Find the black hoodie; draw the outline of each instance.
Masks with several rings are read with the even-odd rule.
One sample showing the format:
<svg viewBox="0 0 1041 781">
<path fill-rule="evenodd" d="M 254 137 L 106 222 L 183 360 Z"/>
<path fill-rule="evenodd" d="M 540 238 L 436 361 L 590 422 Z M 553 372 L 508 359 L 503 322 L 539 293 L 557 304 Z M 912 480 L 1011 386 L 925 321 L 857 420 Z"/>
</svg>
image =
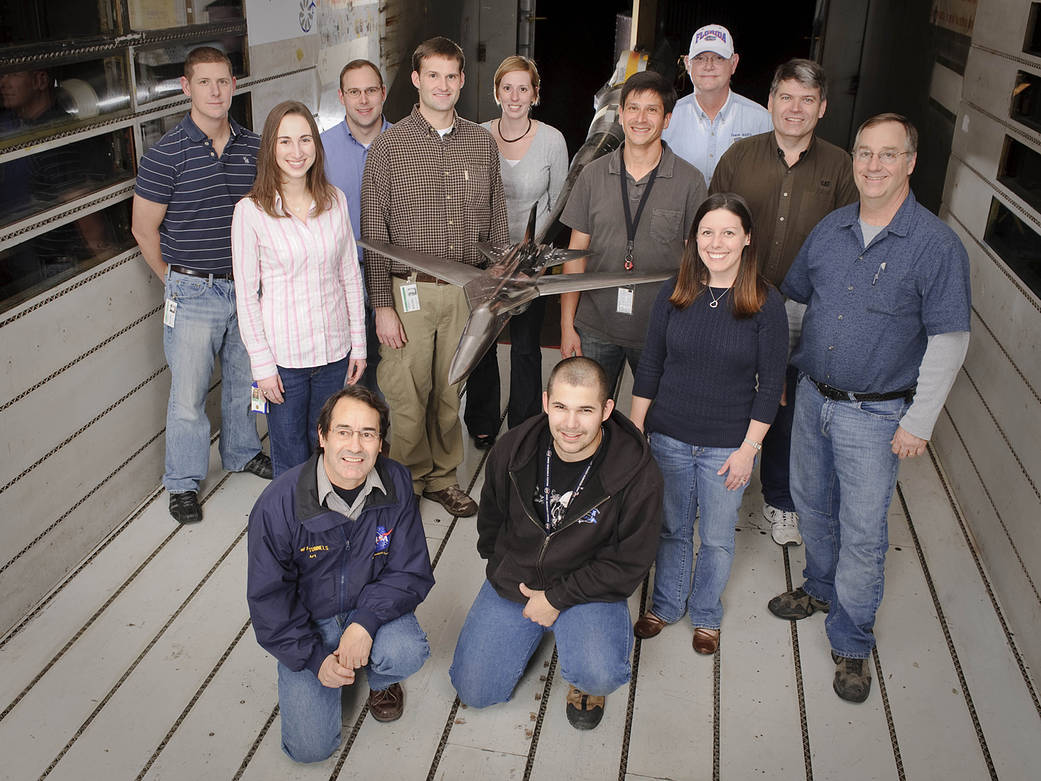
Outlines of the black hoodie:
<svg viewBox="0 0 1041 781">
<path fill-rule="evenodd" d="M 520 604 L 527 601 L 518 588 L 520 583 L 537 590 L 544 590 L 551 605 L 560 611 L 578 604 L 626 600 L 636 589 L 654 561 L 658 546 L 662 511 L 663 481 L 643 434 L 616 410 L 604 424 L 607 429 L 606 451 L 598 456 L 583 491 L 568 509 L 561 527 L 547 536 L 533 503 L 540 460 L 539 437 L 549 428 L 546 415 L 534 417 L 502 436 L 489 454 L 477 522 L 479 555 L 487 561 L 487 578 L 500 596 Z"/>
</svg>

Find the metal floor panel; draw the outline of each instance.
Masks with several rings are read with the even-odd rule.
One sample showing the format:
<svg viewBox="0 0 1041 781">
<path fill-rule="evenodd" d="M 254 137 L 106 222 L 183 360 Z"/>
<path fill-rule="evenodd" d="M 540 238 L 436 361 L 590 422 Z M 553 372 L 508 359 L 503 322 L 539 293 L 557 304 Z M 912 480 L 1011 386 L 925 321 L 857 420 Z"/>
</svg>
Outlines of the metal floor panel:
<svg viewBox="0 0 1041 781">
<path fill-rule="evenodd" d="M 245 606 L 244 530 L 248 511 L 265 483 L 249 475 L 211 474 L 203 524 L 178 529 L 169 518 L 163 493 L 123 525 L 30 616 L 0 643 L 0 778 L 299 779 L 639 779 L 776 778 L 780 779 L 1029 778 L 1041 763 L 1041 706 L 943 477 L 930 455 L 904 464 L 892 511 L 885 600 L 879 614 L 872 694 L 862 706 L 841 702 L 830 689 L 833 670 L 820 616 L 793 625 L 770 616 L 764 605 L 772 595 L 801 581 L 802 548 L 778 548 L 763 529 L 757 482 L 748 489 L 742 510 L 734 569 L 726 595 L 721 647 L 716 657 L 699 657 L 690 648 L 691 627 L 683 620 L 635 648 L 636 682 L 609 695 L 604 722 L 589 734 L 571 730 L 563 716 L 565 686 L 549 640 L 541 646 L 510 703 L 478 712 L 457 705 L 447 674 L 459 629 L 483 577 L 473 519 L 453 519 L 427 500 L 421 506 L 438 584 L 417 612 L 433 651 L 424 668 L 406 682 L 406 715 L 394 724 L 379 724 L 367 716 L 363 689 L 344 704 L 344 747 L 328 761 L 311 766 L 293 765 L 280 751 L 274 661 L 256 645 Z M 478 495 L 484 456 L 467 442 L 460 478 Z M 640 590 L 629 600 L 634 619 L 647 592 Z M 547 369 L 556 357 L 546 350 Z"/>
</svg>

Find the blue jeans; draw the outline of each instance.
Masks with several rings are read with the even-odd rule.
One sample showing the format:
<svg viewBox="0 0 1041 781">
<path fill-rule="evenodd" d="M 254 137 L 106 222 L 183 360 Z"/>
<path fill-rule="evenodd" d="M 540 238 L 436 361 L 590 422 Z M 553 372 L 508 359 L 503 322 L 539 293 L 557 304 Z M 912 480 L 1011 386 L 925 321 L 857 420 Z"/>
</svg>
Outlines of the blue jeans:
<svg viewBox="0 0 1041 781">
<path fill-rule="evenodd" d="M 795 367 L 790 365 L 786 372 L 787 404 L 778 408 L 775 418 L 762 444 L 760 471 L 763 497 L 766 503 L 783 511 L 794 511 L 795 507 L 790 490 L 790 463 L 791 437 L 798 371 Z"/>
<path fill-rule="evenodd" d="M 792 492 L 805 545 L 804 591 L 831 604 L 825 627 L 832 649 L 842 657 L 867 658 L 874 646 L 873 625 L 883 595 L 885 554 L 888 546 L 887 516 L 897 477 L 899 458 L 891 452 L 890 442 L 908 405 L 904 399 L 875 402 L 832 401 L 822 396 L 814 384 L 806 377 L 800 379 L 792 435 Z"/>
<path fill-rule="evenodd" d="M 501 598 L 487 579 L 475 599 L 460 633 L 449 674 L 461 702 L 471 707 L 481 708 L 509 700 L 531 657 L 547 631 L 554 632 L 562 678 L 587 694 L 606 696 L 630 679 L 630 659 L 633 641 L 627 602 L 592 602 L 574 606 L 561 611 L 551 628 L 542 627 L 521 615 L 525 605 Z"/>
<path fill-rule="evenodd" d="M 627 361 L 634 377 L 642 355 L 642 348 L 624 347 L 610 342 L 604 341 L 589 333 L 576 329 L 580 337 L 583 355 L 598 362 L 604 370 L 607 376 L 609 386 L 612 390 L 612 396 L 616 392 L 619 378 L 623 369 L 623 363 Z"/>
<path fill-rule="evenodd" d="M 735 449 L 693 446 L 654 431 L 650 436 L 650 446 L 664 479 L 664 516 L 655 570 L 652 612 L 666 622 L 674 623 L 688 611 L 693 627 L 720 628 L 723 611 L 721 598 L 727 584 L 734 556 L 735 530 L 744 489 L 730 491 L 725 486 L 726 475 L 716 474 Z M 700 541 L 692 582 L 691 569 L 693 558 L 693 528 L 700 510 L 698 529 Z"/>
<path fill-rule="evenodd" d="M 295 672 L 278 662 L 278 687 L 281 722 L 282 750 L 293 760 L 299 762 L 317 762 L 328 758 L 339 747 L 341 736 L 341 689 L 323 686 L 309 668 Z M 418 671 L 429 656 L 428 641 L 413 613 L 408 613 L 378 628 L 366 668 L 368 687 L 380 692 Z M 350 623 L 351 613 L 317 621 L 316 626 L 328 651 L 335 652 L 343 631 Z"/>
<path fill-rule="evenodd" d="M 210 440 L 210 423 L 204 409 L 216 355 L 221 357 L 221 426 L 219 450 L 223 467 L 230 471 L 240 471 L 261 449 L 254 416 L 250 411 L 251 384 L 252 380 L 248 355 L 241 340 L 237 320 L 234 286 L 231 280 L 195 277 L 169 271 L 164 296 L 177 302 L 174 325 L 163 327 L 164 352 L 172 375 L 166 425 L 166 463 L 163 485 L 171 492 L 195 491 L 208 472 Z"/>
<path fill-rule="evenodd" d="M 308 459 L 317 448 L 317 422 L 320 410 L 327 399 L 343 387 L 348 369 L 350 353 L 342 359 L 326 365 L 308 368 L 294 368 L 276 367 L 284 388 L 282 404 L 269 403 L 267 418 L 272 462 L 275 477 Z"/>
</svg>

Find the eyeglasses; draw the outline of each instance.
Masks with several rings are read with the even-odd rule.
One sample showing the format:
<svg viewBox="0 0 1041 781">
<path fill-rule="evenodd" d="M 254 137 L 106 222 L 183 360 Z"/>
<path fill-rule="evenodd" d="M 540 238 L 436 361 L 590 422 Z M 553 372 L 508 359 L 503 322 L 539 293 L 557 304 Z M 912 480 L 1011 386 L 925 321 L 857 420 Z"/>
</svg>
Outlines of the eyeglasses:
<svg viewBox="0 0 1041 781">
<path fill-rule="evenodd" d="M 851 154 L 854 161 L 865 164 L 870 162 L 873 157 L 877 156 L 880 163 L 884 165 L 893 165 L 901 155 L 908 155 L 912 153 L 906 151 L 902 152 L 898 152 L 891 150 L 884 150 L 877 153 L 868 149 L 858 149 Z"/>
<path fill-rule="evenodd" d="M 722 63 L 727 61 L 727 59 L 718 55 L 709 53 L 703 53 L 694 56 L 691 60 L 701 66 L 705 66 L 710 64 L 715 65 L 721 65 Z"/>
<path fill-rule="evenodd" d="M 380 438 L 379 432 L 373 429 L 354 430 L 349 427 L 340 427 L 335 429 L 333 433 L 339 437 L 348 440 L 353 439 L 356 435 L 364 442 L 369 443 L 374 442 Z"/>
<path fill-rule="evenodd" d="M 363 90 L 358 88 L 350 88 L 343 91 L 349 97 L 357 99 L 364 93 L 366 97 L 373 98 L 380 94 L 383 88 L 381 87 L 374 86 L 372 87 L 368 87 Z"/>
</svg>

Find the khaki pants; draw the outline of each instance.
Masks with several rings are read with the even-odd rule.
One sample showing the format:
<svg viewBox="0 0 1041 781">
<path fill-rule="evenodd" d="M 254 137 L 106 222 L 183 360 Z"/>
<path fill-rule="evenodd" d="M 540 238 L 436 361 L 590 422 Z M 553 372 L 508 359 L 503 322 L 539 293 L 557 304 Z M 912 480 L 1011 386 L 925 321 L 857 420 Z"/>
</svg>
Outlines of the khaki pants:
<svg viewBox="0 0 1041 781">
<path fill-rule="evenodd" d="M 381 344 L 377 380 L 390 408 L 390 457 L 411 469 L 414 492 L 439 491 L 457 483 L 456 469 L 463 456 L 462 431 L 459 415 L 459 387 L 448 383 L 449 368 L 469 312 L 464 292 L 458 286 L 418 283 L 420 310 L 407 313 L 403 312 L 400 288 L 409 281 L 391 277 L 395 309 L 401 321 L 408 341 L 400 350 Z"/>
</svg>

